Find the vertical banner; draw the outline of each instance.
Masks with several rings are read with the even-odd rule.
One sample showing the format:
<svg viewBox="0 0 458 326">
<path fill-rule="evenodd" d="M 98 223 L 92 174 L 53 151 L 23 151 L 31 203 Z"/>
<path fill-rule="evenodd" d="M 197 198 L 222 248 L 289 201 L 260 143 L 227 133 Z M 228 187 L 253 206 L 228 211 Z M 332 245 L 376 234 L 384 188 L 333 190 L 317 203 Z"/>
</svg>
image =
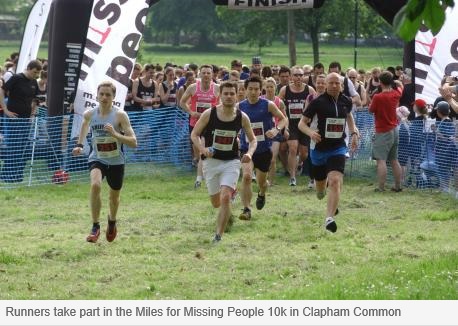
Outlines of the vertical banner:
<svg viewBox="0 0 458 326">
<path fill-rule="evenodd" d="M 108 80 L 115 84 L 117 91 L 113 105 L 119 108 L 123 108 L 127 91 L 128 82 L 135 63 L 149 8 L 150 0 L 121 1 L 117 0 L 94 0 L 82 60 L 74 105 L 75 114 L 82 114 L 86 109 L 97 106 L 96 96 L 98 83 Z"/>
<path fill-rule="evenodd" d="M 47 21 L 50 8 L 53 0 L 38 0 L 33 6 L 29 14 L 26 24 L 21 45 L 19 58 L 16 70 L 17 73 L 24 71 L 30 61 L 36 59 L 44 30 Z"/>
<path fill-rule="evenodd" d="M 446 20 L 441 30 L 437 35 L 433 35 L 430 30 L 425 29 L 418 32 L 415 41 L 415 89 L 416 97 L 423 99 L 431 105 L 439 95 L 438 88 L 444 75 L 454 76 L 458 76 L 458 34 L 456 29 L 458 18 L 458 6 L 455 7 L 446 11 Z"/>
</svg>

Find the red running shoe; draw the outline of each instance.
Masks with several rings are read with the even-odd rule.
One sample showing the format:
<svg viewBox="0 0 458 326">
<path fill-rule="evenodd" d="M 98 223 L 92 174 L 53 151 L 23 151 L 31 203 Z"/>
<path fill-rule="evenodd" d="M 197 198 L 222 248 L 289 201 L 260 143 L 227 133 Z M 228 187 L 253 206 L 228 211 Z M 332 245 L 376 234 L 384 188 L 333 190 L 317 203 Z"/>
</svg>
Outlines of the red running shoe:
<svg viewBox="0 0 458 326">
<path fill-rule="evenodd" d="M 108 220 L 108 225 L 106 231 L 106 238 L 108 242 L 112 242 L 116 238 L 117 232 L 116 221 L 114 221 Z"/>
<path fill-rule="evenodd" d="M 87 242 L 96 243 L 100 235 L 100 227 L 93 226 L 90 234 L 86 237 Z"/>
</svg>

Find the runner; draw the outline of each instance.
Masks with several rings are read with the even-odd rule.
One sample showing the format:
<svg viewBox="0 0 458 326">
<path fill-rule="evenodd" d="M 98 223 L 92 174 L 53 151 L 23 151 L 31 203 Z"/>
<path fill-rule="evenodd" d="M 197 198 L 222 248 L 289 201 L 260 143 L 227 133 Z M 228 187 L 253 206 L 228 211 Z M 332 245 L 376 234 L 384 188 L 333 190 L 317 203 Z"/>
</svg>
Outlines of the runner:
<svg viewBox="0 0 458 326">
<path fill-rule="evenodd" d="M 345 124 L 348 123 L 350 134 L 352 141 L 351 146 L 352 152 L 357 148 L 359 136 L 351 113 L 352 107 L 352 100 L 341 93 L 342 89 L 340 79 L 340 75 L 336 73 L 330 73 L 326 78 L 326 92 L 311 102 L 299 123 L 298 127 L 311 138 L 311 158 L 313 175 L 316 181 L 316 191 L 318 199 L 323 199 L 326 194 L 326 187 L 329 188 L 325 226 L 328 231 L 333 232 L 337 232 L 337 225 L 334 218 L 338 213 L 338 207 L 343 179 L 345 164 L 345 155 L 347 151 L 345 143 Z M 307 125 L 311 123 L 310 127 Z"/>
<path fill-rule="evenodd" d="M 275 181 L 277 156 L 279 156 L 280 144 L 285 143 L 289 136 L 288 127 L 282 129 L 280 133 L 272 139 L 272 157 L 271 164 L 269 170 L 269 174 L 268 178 L 270 186 L 274 185 Z M 286 118 L 285 104 L 279 97 L 275 95 L 276 89 L 276 83 L 273 77 L 266 79 L 265 83 L 265 87 L 266 93 L 264 97 L 268 100 L 273 102 L 279 109 Z M 280 157 L 281 162 L 283 165 L 283 167 L 287 167 L 287 159 L 282 160 L 282 157 Z M 278 126 L 278 120 L 274 118 L 275 122 L 275 126 L 279 127 Z"/>
<path fill-rule="evenodd" d="M 236 107 L 237 97 L 237 83 L 227 81 L 222 83 L 219 89 L 222 103 L 205 111 L 195 125 L 191 134 L 191 139 L 203 158 L 203 169 L 210 199 L 213 207 L 219 208 L 216 231 L 213 241 L 215 243 L 220 242 L 227 223 L 231 215 L 231 200 L 232 194 L 235 190 L 240 172 L 241 163 L 249 163 L 256 148 L 257 142 L 250 124 L 249 118 Z M 243 155 L 240 161 L 239 148 L 237 140 L 237 135 L 242 128 L 247 136 L 249 144 L 247 152 Z M 205 142 L 200 141 L 202 135 Z"/>
<path fill-rule="evenodd" d="M 203 112 L 209 108 L 215 106 L 219 101 L 218 93 L 219 91 L 219 86 L 212 81 L 213 69 L 212 65 L 202 65 L 200 68 L 200 76 L 201 78 L 187 88 L 181 99 L 180 106 L 182 109 L 190 114 L 189 130 L 191 132 Z M 196 180 L 194 184 L 194 188 L 200 188 L 203 179 L 202 164 L 201 160 L 199 158 Z M 193 153 L 199 153 L 198 149 L 193 141 Z"/>
<path fill-rule="evenodd" d="M 297 154 L 300 153 L 300 162 L 305 161 L 308 155 L 308 144 L 310 140 L 298 129 L 298 125 L 305 107 L 305 103 L 308 96 L 316 93 L 312 87 L 307 85 L 302 82 L 302 78 L 304 74 L 302 67 L 296 66 L 291 69 L 293 83 L 284 87 L 280 90 L 279 97 L 285 102 L 287 115 L 289 122 L 289 137 L 287 141 L 288 151 L 288 170 L 290 177 L 289 186 L 297 186 L 296 177 L 296 171 L 298 164 Z"/>
<path fill-rule="evenodd" d="M 86 111 L 76 147 L 72 151 L 73 155 L 80 155 L 83 151 L 83 143 L 90 129 L 92 138 L 92 150 L 89 155 L 89 164 L 91 188 L 90 193 L 90 202 L 93 225 L 91 232 L 86 239 L 89 242 L 96 243 L 100 235 L 100 225 L 99 220 L 101 208 L 101 183 L 105 176 L 110 187 L 108 225 L 106 231 L 106 237 L 107 241 L 111 242 L 116 238 L 117 232 L 117 228 L 116 223 L 121 189 L 123 184 L 125 158 L 122 149 L 122 143 L 130 147 L 137 147 L 136 137 L 130 123 L 128 116 L 124 111 L 116 109 L 112 105 L 116 92 L 115 86 L 110 82 L 103 82 L 98 86 L 97 93 L 98 107 Z"/>
<path fill-rule="evenodd" d="M 251 77 L 244 81 L 247 94 L 247 99 L 239 103 L 239 109 L 247 115 L 250 120 L 251 126 L 257 141 L 256 151 L 252 156 L 252 160 L 242 164 L 243 177 L 242 180 L 242 194 L 241 199 L 244 206 L 243 211 L 239 218 L 243 220 L 251 220 L 252 178 L 253 167 L 256 169 L 256 181 L 259 187 L 259 191 L 256 201 L 256 207 L 259 211 L 264 207 L 266 199 L 267 181 L 267 176 L 272 160 L 272 139 L 279 134 L 282 129 L 287 125 L 287 121 L 285 117 L 273 102 L 260 97 L 263 83 L 261 79 L 257 77 Z M 244 132 L 242 130 L 241 137 L 241 154 L 246 153 L 250 145 Z M 276 127 L 272 118 L 278 119 L 278 124 Z"/>
</svg>

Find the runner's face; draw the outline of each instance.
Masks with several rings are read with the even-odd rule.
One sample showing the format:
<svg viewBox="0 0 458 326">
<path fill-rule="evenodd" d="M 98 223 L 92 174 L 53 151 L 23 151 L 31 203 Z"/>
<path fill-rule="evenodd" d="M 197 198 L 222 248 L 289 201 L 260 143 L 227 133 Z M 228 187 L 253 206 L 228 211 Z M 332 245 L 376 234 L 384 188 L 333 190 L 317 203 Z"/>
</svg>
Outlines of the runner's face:
<svg viewBox="0 0 458 326">
<path fill-rule="evenodd" d="M 287 85 L 289 82 L 290 78 L 290 74 L 288 73 L 282 73 L 279 75 L 280 83 L 283 85 Z"/>
<path fill-rule="evenodd" d="M 247 92 L 247 97 L 249 102 L 254 104 L 255 103 L 259 100 L 259 97 L 261 93 L 261 91 L 259 83 L 255 82 L 249 82 L 246 90 Z"/>
<path fill-rule="evenodd" d="M 318 77 L 316 81 L 316 90 L 319 94 L 323 94 L 324 93 L 326 89 L 326 85 L 325 78 L 322 77 Z"/>
<path fill-rule="evenodd" d="M 221 92 L 221 100 L 223 105 L 226 106 L 234 106 L 237 101 L 237 92 L 235 88 L 233 87 L 224 87 Z"/>
<path fill-rule="evenodd" d="M 152 79 L 154 75 L 154 69 L 149 69 L 145 71 L 145 77 L 148 79 Z"/>
<path fill-rule="evenodd" d="M 266 89 L 266 94 L 271 95 L 269 96 L 275 95 L 275 88 L 276 88 L 274 84 L 271 82 L 267 82 L 265 87 Z"/>
<path fill-rule="evenodd" d="M 302 84 L 302 79 L 304 75 L 304 74 L 302 69 L 296 69 L 292 71 L 292 80 L 295 85 L 299 85 Z"/>
<path fill-rule="evenodd" d="M 244 83 L 239 83 L 238 88 L 238 100 L 241 101 L 245 99 L 246 95 L 246 91 L 244 85 Z"/>
<path fill-rule="evenodd" d="M 105 86 L 101 86 L 103 87 L 100 87 L 97 94 L 97 98 L 98 102 L 102 105 L 108 105 L 112 103 L 114 98 L 114 95 L 112 90 L 111 87 Z"/>
<path fill-rule="evenodd" d="M 333 74 L 328 76 L 326 80 L 326 85 L 327 93 L 332 96 L 335 97 L 339 96 L 338 95 L 341 91 L 341 84 L 340 79 L 337 75 Z"/>
<path fill-rule="evenodd" d="M 213 73 L 212 69 L 208 68 L 203 68 L 200 73 L 201 79 L 202 81 L 209 82 L 212 80 Z"/>
</svg>

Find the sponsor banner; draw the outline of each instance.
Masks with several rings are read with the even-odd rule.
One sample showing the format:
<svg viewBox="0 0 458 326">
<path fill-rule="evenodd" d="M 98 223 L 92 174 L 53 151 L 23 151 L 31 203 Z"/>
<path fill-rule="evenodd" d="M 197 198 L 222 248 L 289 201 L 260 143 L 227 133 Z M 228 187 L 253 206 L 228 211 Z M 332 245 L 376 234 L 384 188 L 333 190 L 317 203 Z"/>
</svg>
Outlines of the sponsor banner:
<svg viewBox="0 0 458 326">
<path fill-rule="evenodd" d="M 434 301 L 410 300 L 316 300 L 244 300 L 153 300 L 49 300 L 35 301 L 29 300 L 0 300 L 0 318 L 2 325 L 47 325 L 97 325 L 101 326 L 130 325 L 197 325 L 201 326 L 252 325 L 266 326 L 289 325 L 353 325 L 416 325 L 420 326 L 433 325 L 457 325 L 456 312 L 457 304 L 456 300 L 438 300 Z"/>
<path fill-rule="evenodd" d="M 318 8 L 323 4 L 324 0 L 212 0 L 217 5 L 227 5 L 231 9 L 239 9 L 272 10 L 298 9 L 309 8 Z"/>
<path fill-rule="evenodd" d="M 24 71 L 30 61 L 36 59 L 43 33 L 48 17 L 51 5 L 54 0 L 38 0 L 33 6 L 30 12 L 27 20 L 21 45 L 19 58 L 16 70 L 17 73 Z"/>
<path fill-rule="evenodd" d="M 75 114 L 82 114 L 86 109 L 98 106 L 96 99 L 97 87 L 102 81 L 112 81 L 116 87 L 116 94 L 113 105 L 122 109 L 124 105 L 128 82 L 135 62 L 143 32 L 150 3 L 150 0 L 137 0 L 133 1 L 123 0 L 94 0 L 79 76 L 74 105 Z"/>
<path fill-rule="evenodd" d="M 444 75 L 458 76 L 458 35 L 456 31 L 456 23 L 458 20 L 458 5 L 451 9 L 447 9 L 446 14 L 446 20 L 441 30 L 437 35 L 433 35 L 430 30 L 421 30 L 417 33 L 415 41 L 415 68 L 414 72 L 415 78 L 415 86 L 416 98 L 424 99 L 429 104 L 433 104 L 436 98 L 440 96 L 438 88 Z"/>
</svg>

